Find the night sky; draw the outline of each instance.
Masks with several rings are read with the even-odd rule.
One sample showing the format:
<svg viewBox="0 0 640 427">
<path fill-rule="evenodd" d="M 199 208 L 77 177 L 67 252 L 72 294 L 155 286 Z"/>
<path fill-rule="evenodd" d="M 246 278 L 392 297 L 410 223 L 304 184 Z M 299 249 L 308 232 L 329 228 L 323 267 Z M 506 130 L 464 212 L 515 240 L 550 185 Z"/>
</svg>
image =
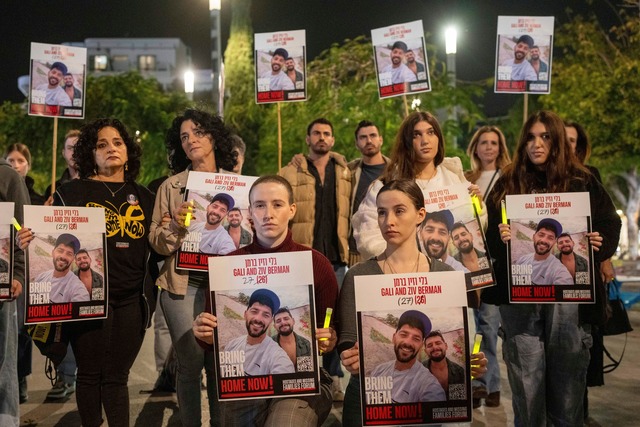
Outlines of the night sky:
<svg viewBox="0 0 640 427">
<path fill-rule="evenodd" d="M 567 7 L 585 14 L 589 10 L 584 1 L 522 1 L 500 0 L 488 1 L 366 0 L 254 0 L 252 8 L 253 30 L 260 32 L 306 29 L 308 61 L 336 42 L 363 34 L 370 37 L 370 29 L 421 19 L 426 32 L 432 36 L 426 42 L 439 45 L 444 53 L 444 27 L 454 23 L 458 28 L 457 76 L 459 80 L 473 81 L 492 77 L 494 70 L 497 15 L 535 16 L 556 16 L 556 28 L 568 20 Z M 0 5 L 0 27 L 2 31 L 4 64 L 0 89 L 0 100 L 20 101 L 24 98 L 17 88 L 17 77 L 28 73 L 30 42 L 56 43 L 82 41 L 87 38 L 104 37 L 179 37 L 192 51 L 194 68 L 210 68 L 209 52 L 210 46 L 208 0 L 64 0 L 1 0 Z M 488 110 L 488 114 L 504 114 L 513 101 L 515 95 L 497 95 L 498 103 Z M 224 0 L 222 4 L 222 41 L 225 45 L 229 33 L 230 0 Z M 608 5 L 602 0 L 594 0 L 599 18 L 604 22 L 613 22 L 614 16 Z"/>
</svg>

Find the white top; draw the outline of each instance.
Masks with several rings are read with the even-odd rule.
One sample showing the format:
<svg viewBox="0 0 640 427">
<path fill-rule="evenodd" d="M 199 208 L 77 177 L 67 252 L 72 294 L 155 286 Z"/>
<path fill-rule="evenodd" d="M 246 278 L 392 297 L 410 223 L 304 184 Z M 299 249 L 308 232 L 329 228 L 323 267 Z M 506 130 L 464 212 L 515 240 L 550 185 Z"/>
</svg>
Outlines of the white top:
<svg viewBox="0 0 640 427">
<path fill-rule="evenodd" d="M 294 84 L 285 72 L 281 71 L 277 74 L 273 75 L 271 71 L 260 76 L 260 77 L 266 79 L 270 79 L 270 91 L 291 90 L 295 90 Z"/>
<path fill-rule="evenodd" d="M 198 222 L 188 229 L 191 232 L 197 232 L 201 233 L 201 238 L 199 248 L 200 252 L 218 255 L 224 255 L 235 250 L 236 248 L 233 240 L 221 224 L 216 229 L 210 230 L 205 229 L 205 222 Z"/>
<path fill-rule="evenodd" d="M 71 100 L 62 87 L 58 86 L 53 89 L 49 89 L 46 83 L 38 86 L 35 90 L 41 90 L 46 92 L 45 97 L 45 104 L 55 106 L 72 106 Z"/>
<path fill-rule="evenodd" d="M 516 261 L 515 265 L 532 265 L 531 283 L 537 285 L 573 285 L 574 283 L 573 279 L 567 268 L 563 265 L 561 261 L 551 254 L 544 260 L 534 260 L 534 253 L 530 253 L 522 256 Z"/>
<path fill-rule="evenodd" d="M 36 277 L 35 282 L 47 282 L 51 283 L 49 298 L 52 303 L 64 303 L 86 301 L 90 301 L 90 295 L 82 281 L 70 270 L 69 270 L 65 276 L 59 277 L 53 277 L 53 269 L 41 273 L 41 274 Z"/>
<path fill-rule="evenodd" d="M 524 80 L 530 81 L 534 81 L 538 80 L 537 75 L 534 68 L 528 61 L 524 60 L 520 63 L 515 63 L 513 59 L 508 59 L 503 65 L 507 66 L 511 65 L 511 80 L 517 81 Z"/>
<path fill-rule="evenodd" d="M 381 364 L 375 367 L 371 373 L 370 377 L 392 377 L 392 402 L 398 403 L 445 401 L 446 397 L 444 390 L 436 378 L 429 370 L 416 360 L 413 366 L 409 369 L 400 371 L 395 369 L 395 359 Z"/>
<path fill-rule="evenodd" d="M 486 200 L 488 195 L 495 184 L 501 175 L 501 171 L 499 170 L 491 170 L 485 170 L 487 171 L 482 171 L 475 183 L 479 186 L 481 192 L 484 199 Z"/>
<path fill-rule="evenodd" d="M 401 64 L 398 68 L 393 68 L 392 64 L 389 64 L 382 69 L 381 73 L 391 73 L 392 77 L 392 84 L 397 84 L 409 82 L 413 82 L 417 81 L 416 74 L 411 71 L 405 64 Z"/>
<path fill-rule="evenodd" d="M 225 346 L 224 351 L 244 351 L 244 374 L 250 376 L 295 373 L 295 368 L 293 363 L 286 353 L 274 340 L 267 336 L 261 343 L 254 345 L 247 344 L 248 335 L 243 335 L 232 340 Z"/>
</svg>

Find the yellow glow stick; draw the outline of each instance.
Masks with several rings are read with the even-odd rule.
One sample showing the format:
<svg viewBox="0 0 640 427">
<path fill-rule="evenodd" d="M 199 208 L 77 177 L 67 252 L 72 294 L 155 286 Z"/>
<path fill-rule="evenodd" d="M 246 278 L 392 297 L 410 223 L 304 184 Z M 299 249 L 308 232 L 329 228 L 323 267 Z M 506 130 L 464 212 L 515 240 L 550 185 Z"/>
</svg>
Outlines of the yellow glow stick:
<svg viewBox="0 0 640 427">
<path fill-rule="evenodd" d="M 332 308 L 327 308 L 324 323 L 323 328 L 329 328 L 330 324 L 330 322 L 333 310 Z M 320 341 L 325 341 L 329 338 L 319 338 Z"/>
<path fill-rule="evenodd" d="M 504 200 L 502 200 L 501 203 L 502 222 L 502 224 L 506 224 L 508 223 L 507 221 L 506 204 Z"/>
<path fill-rule="evenodd" d="M 20 225 L 16 219 L 14 218 L 16 217 L 12 217 L 12 223 L 14 227 L 17 231 L 20 231 L 22 227 Z"/>
<path fill-rule="evenodd" d="M 480 347 L 483 336 L 480 334 L 476 334 L 473 348 L 472 354 L 476 354 L 477 353 L 480 351 Z"/>
<path fill-rule="evenodd" d="M 192 213 L 191 212 L 193 208 L 194 202 L 193 198 L 192 200 L 189 201 L 190 206 L 189 207 L 189 212 L 186 214 L 184 222 L 185 227 L 189 227 L 190 225 L 190 221 L 192 217 Z"/>
<path fill-rule="evenodd" d="M 480 215 L 482 214 L 481 202 L 477 195 L 476 196 L 475 194 L 471 196 L 472 202 L 472 203 L 477 214 Z"/>
</svg>

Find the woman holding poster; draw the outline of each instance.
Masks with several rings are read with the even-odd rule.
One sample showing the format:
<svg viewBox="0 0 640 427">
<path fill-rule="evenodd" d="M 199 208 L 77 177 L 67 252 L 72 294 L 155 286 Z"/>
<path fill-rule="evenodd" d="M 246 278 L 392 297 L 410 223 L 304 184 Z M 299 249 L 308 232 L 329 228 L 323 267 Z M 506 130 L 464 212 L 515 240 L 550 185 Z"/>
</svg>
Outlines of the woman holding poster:
<svg viewBox="0 0 640 427">
<path fill-rule="evenodd" d="M 358 249 L 364 260 L 382 253 L 385 247 L 385 241 L 378 227 L 377 219 L 376 196 L 384 184 L 392 180 L 414 180 L 422 192 L 433 190 L 450 185 L 468 182 L 464 176 L 461 162 L 459 158 L 445 158 L 444 137 L 437 119 L 430 112 L 412 112 L 403 122 L 397 134 L 391 155 L 391 159 L 381 177 L 373 183 L 357 211 L 352 218 L 353 229 Z M 480 195 L 479 186 L 469 183 L 469 195 Z M 485 223 L 486 217 L 481 217 Z M 424 207 L 424 196 L 422 204 Z"/>
<path fill-rule="evenodd" d="M 104 207 L 105 211 L 109 268 L 107 272 L 108 284 L 108 319 L 80 321 L 66 324 L 77 365 L 76 400 L 83 426 L 100 426 L 103 422 L 102 415 L 103 407 L 109 426 L 129 426 L 129 398 L 127 385 L 129 372 L 140 349 L 154 307 L 153 284 L 148 268 L 150 253 L 148 234 L 154 196 L 144 187 L 134 182 L 139 174 L 141 150 L 118 119 L 98 119 L 82 127 L 73 156 L 81 178 L 62 185 L 55 193 L 53 206 L 66 206 Z M 26 248 L 34 236 L 26 226 L 18 234 L 22 248 Z"/>
<path fill-rule="evenodd" d="M 409 272 L 452 271 L 451 267 L 435 259 L 430 259 L 420 251 L 416 243 L 416 231 L 426 215 L 423 193 L 418 185 L 411 180 L 392 180 L 381 187 L 375 198 L 378 227 L 386 244 L 380 254 L 351 268 L 346 274 L 340 296 L 338 317 L 340 327 L 338 349 L 343 365 L 352 375 L 345 394 L 342 422 L 344 426 L 362 426 L 360 406 L 360 382 L 359 378 L 360 358 L 357 342 L 357 334 L 354 287 L 354 277 L 364 275 L 392 274 Z M 473 362 L 483 366 L 474 371 L 474 375 L 481 375 L 485 370 L 486 361 L 483 354 L 479 353 L 473 356 Z"/>
<path fill-rule="evenodd" d="M 507 195 L 570 192 L 588 192 L 591 206 L 592 233 L 586 233 L 597 261 L 608 259 L 615 253 L 618 241 L 621 221 L 607 192 L 595 178 L 572 153 L 566 138 L 563 121 L 553 112 L 539 111 L 529 117 L 522 129 L 512 164 L 507 167 L 495 186 L 488 201 L 489 221 L 487 240 L 490 252 L 496 260 L 494 264 L 497 286 L 485 290 L 482 295 L 483 302 L 499 304 L 504 332 L 503 350 L 513 396 L 513 407 L 516 419 L 523 425 L 583 425 L 583 400 L 591 339 L 589 324 L 597 321 L 603 314 L 604 288 L 599 272 L 595 273 L 596 304 L 585 305 L 567 304 L 509 304 L 508 283 L 509 264 L 506 243 L 512 238 L 509 224 L 501 224 L 501 202 Z M 595 269 L 599 270 L 599 263 L 595 263 Z"/>
<path fill-rule="evenodd" d="M 164 181 L 157 193 L 150 233 L 150 243 L 158 253 L 167 257 L 160 273 L 157 284 L 161 289 L 160 301 L 177 356 L 178 366 L 177 394 L 182 424 L 186 426 L 201 426 L 201 372 L 204 367 L 207 373 L 207 390 L 211 419 L 220 415 L 214 408 L 217 401 L 212 354 L 208 354 L 197 344 L 192 329 L 193 318 L 204 311 L 208 285 L 208 273 L 176 269 L 176 254 L 187 234 L 186 217 L 192 213 L 192 206 L 183 199 L 189 171 L 212 172 L 232 171 L 236 163 L 237 154 L 233 153 L 231 134 L 220 117 L 200 110 L 188 109 L 183 114 L 176 117 L 167 133 L 166 144 L 173 176 Z"/>
</svg>

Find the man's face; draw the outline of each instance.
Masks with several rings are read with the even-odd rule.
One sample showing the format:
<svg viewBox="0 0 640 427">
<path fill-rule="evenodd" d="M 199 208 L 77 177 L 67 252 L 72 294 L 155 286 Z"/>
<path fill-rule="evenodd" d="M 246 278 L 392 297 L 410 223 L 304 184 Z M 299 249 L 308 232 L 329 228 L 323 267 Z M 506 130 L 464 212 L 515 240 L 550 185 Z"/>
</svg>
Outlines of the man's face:
<svg viewBox="0 0 640 427">
<path fill-rule="evenodd" d="M 226 217 L 228 209 L 226 204 L 219 200 L 216 200 L 207 207 L 207 223 L 212 226 L 217 225 Z"/>
<path fill-rule="evenodd" d="M 330 125 L 317 123 L 310 129 L 310 134 L 306 137 L 306 141 L 309 148 L 313 153 L 321 155 L 328 153 L 334 145 L 334 139 Z"/>
<path fill-rule="evenodd" d="M 57 245 L 52 252 L 53 264 L 56 271 L 59 272 L 65 273 L 69 268 L 74 259 L 74 248 L 61 243 L 62 244 Z"/>
<path fill-rule="evenodd" d="M 393 48 L 390 55 L 392 64 L 393 64 L 394 68 L 399 66 L 402 62 L 404 58 L 405 54 L 405 53 L 402 49 L 398 48 Z"/>
<path fill-rule="evenodd" d="M 472 252 L 473 248 L 473 237 L 471 233 L 467 229 L 463 227 L 459 227 L 454 229 L 451 233 L 451 237 L 453 241 L 454 246 L 462 253 L 468 254 Z"/>
<path fill-rule="evenodd" d="M 572 151 L 575 154 L 577 146 L 578 137 L 578 133 L 576 128 L 572 126 L 570 127 L 565 127 L 565 133 Z"/>
<path fill-rule="evenodd" d="M 241 174 L 242 169 L 245 159 L 245 155 L 237 148 L 233 148 L 231 153 L 237 153 L 237 159 L 236 157 L 237 162 L 235 167 L 233 168 L 233 172 L 239 174 Z"/>
<path fill-rule="evenodd" d="M 66 138 L 62 152 L 63 157 L 65 160 L 68 168 L 75 169 L 75 163 L 73 159 L 73 155 L 78 138 L 76 137 L 71 137 L 67 139 Z"/>
<path fill-rule="evenodd" d="M 357 135 L 356 146 L 363 156 L 370 157 L 377 155 L 380 151 L 381 146 L 383 142 L 383 138 L 379 134 L 378 129 L 374 126 L 367 126 L 359 129 Z"/>
<path fill-rule="evenodd" d="M 415 56 L 413 51 L 412 50 L 408 50 L 405 55 L 407 63 L 410 64 L 415 62 Z"/>
<path fill-rule="evenodd" d="M 436 335 L 431 337 L 427 338 L 425 342 L 425 350 L 429 358 L 435 362 L 439 362 L 445 359 L 448 346 L 443 339 Z"/>
<path fill-rule="evenodd" d="M 285 59 L 282 56 L 278 55 L 273 55 L 271 59 L 271 64 L 272 70 L 275 74 L 276 73 L 280 72 L 285 63 Z"/>
<path fill-rule="evenodd" d="M 422 331 L 407 324 L 404 324 L 399 330 L 394 333 L 393 338 L 394 351 L 398 362 L 406 363 L 416 358 L 420 351 L 420 349 L 423 343 L 423 335 Z"/>
<path fill-rule="evenodd" d="M 522 61 L 526 56 L 529 50 L 529 45 L 523 42 L 518 42 L 520 43 L 517 43 L 514 49 L 514 56 L 517 61 Z"/>
<path fill-rule="evenodd" d="M 53 68 L 49 70 L 48 75 L 48 84 L 51 86 L 57 86 L 59 85 L 63 78 L 63 74 L 60 70 L 56 68 Z"/>
<path fill-rule="evenodd" d="M 531 58 L 534 60 L 538 60 L 539 58 L 539 48 L 535 47 L 531 49 Z"/>
<path fill-rule="evenodd" d="M 243 217 L 240 211 L 236 210 L 234 210 L 228 213 L 228 220 L 231 227 L 235 228 L 240 227 Z"/>
<path fill-rule="evenodd" d="M 246 324 L 246 328 L 249 335 L 254 338 L 257 338 L 265 334 L 272 319 L 272 312 L 270 306 L 263 305 L 258 302 L 256 302 L 244 312 L 244 316 Z"/>
<path fill-rule="evenodd" d="M 288 223 L 294 217 L 296 209 L 294 204 L 289 204 L 289 195 L 287 190 L 282 184 L 273 182 L 264 182 L 254 187 L 251 192 L 250 197 L 250 214 L 256 233 L 258 239 L 263 245 L 268 245 L 283 239 L 288 230 Z"/>
<path fill-rule="evenodd" d="M 544 228 L 542 228 L 533 235 L 534 248 L 537 255 L 545 255 L 549 253 L 552 249 L 556 241 L 556 236 L 554 232 Z"/>
<path fill-rule="evenodd" d="M 561 252 L 562 254 L 567 255 L 571 254 L 573 252 L 574 244 L 573 240 L 568 236 L 563 236 L 557 239 L 557 241 L 558 248 Z"/>
<path fill-rule="evenodd" d="M 75 258 L 76 264 L 81 271 L 86 271 L 90 269 L 91 261 L 91 259 L 87 253 L 81 252 L 77 254 Z"/>
<path fill-rule="evenodd" d="M 445 255 L 449 240 L 449 232 L 446 225 L 447 224 L 429 219 L 420 232 L 422 241 L 429 256 L 432 258 L 440 259 Z"/>
<path fill-rule="evenodd" d="M 64 79 L 64 83 L 65 87 L 72 87 L 74 82 L 74 79 L 72 75 L 70 74 L 66 75 L 65 75 L 63 79 Z"/>
<path fill-rule="evenodd" d="M 293 71 L 295 68 L 295 64 L 293 59 L 290 58 L 286 60 L 285 63 L 287 71 Z"/>
<path fill-rule="evenodd" d="M 295 323 L 293 318 L 286 311 L 276 315 L 274 319 L 275 326 L 277 330 L 279 335 L 288 336 L 293 332 L 294 325 Z"/>
</svg>

